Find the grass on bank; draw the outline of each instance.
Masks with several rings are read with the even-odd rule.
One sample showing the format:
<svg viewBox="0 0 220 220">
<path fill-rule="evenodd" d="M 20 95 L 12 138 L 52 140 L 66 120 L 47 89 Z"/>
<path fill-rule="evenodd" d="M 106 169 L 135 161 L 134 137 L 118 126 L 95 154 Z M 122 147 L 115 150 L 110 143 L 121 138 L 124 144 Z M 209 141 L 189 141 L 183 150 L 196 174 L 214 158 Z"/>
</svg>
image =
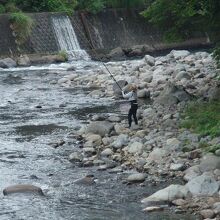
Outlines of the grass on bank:
<svg viewBox="0 0 220 220">
<path fill-rule="evenodd" d="M 10 15 L 10 21 L 16 34 L 16 38 L 20 44 L 24 43 L 28 38 L 31 34 L 34 23 L 32 18 L 30 16 L 23 14 L 25 13 L 20 12 L 16 12 L 11 14 Z"/>
<path fill-rule="evenodd" d="M 191 130 L 201 135 L 202 136 L 208 136 L 215 137 L 220 136 L 220 102 L 201 102 L 195 101 L 197 102 L 190 103 L 183 114 L 183 119 L 181 125 L 181 127 L 183 127 Z"/>
</svg>

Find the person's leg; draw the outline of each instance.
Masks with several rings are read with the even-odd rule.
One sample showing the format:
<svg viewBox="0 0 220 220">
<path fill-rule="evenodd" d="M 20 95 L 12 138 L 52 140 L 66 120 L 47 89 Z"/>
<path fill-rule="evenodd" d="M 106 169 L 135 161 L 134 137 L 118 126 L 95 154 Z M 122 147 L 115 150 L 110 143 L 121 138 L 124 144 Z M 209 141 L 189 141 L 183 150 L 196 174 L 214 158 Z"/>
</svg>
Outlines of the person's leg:
<svg viewBox="0 0 220 220">
<path fill-rule="evenodd" d="M 133 109 L 132 114 L 133 112 L 133 117 L 136 125 L 138 125 L 138 122 L 136 114 L 137 114 L 137 108 L 139 107 L 135 106 Z"/>
<path fill-rule="evenodd" d="M 130 129 L 132 122 L 132 108 L 130 108 L 128 115 L 128 119 L 129 127 Z"/>
</svg>

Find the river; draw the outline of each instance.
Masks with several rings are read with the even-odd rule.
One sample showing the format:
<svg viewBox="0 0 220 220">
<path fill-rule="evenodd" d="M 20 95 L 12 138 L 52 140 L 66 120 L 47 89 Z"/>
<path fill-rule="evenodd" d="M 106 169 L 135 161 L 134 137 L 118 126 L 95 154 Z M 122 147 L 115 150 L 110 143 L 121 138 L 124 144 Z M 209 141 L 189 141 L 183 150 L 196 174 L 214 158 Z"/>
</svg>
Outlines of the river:
<svg viewBox="0 0 220 220">
<path fill-rule="evenodd" d="M 1 190 L 10 185 L 17 184 L 33 184 L 42 188 L 46 196 L 42 197 L 37 195 L 23 194 L 16 194 L 5 196 L 1 193 L 0 206 L 0 220 L 7 220 L 64 220 L 119 220 L 137 220 L 141 219 L 154 220 L 191 220 L 195 219 L 195 216 L 176 214 L 170 210 L 157 213 L 144 213 L 140 200 L 158 189 L 148 185 L 144 187 L 137 185 L 125 186 L 122 182 L 125 174 L 111 174 L 106 171 L 99 171 L 94 167 L 79 167 L 69 162 L 68 157 L 77 146 L 76 141 L 71 134 L 73 130 L 78 128 L 80 124 L 86 123 L 88 114 L 97 112 L 117 112 L 117 102 L 110 98 L 95 99 L 88 96 L 88 90 L 81 88 L 66 88 L 49 82 L 62 78 L 66 73 L 67 64 L 4 70 L 0 70 L 0 92 L 1 96 L 0 109 L 0 169 L 1 177 L 0 186 Z M 90 186 L 74 185 L 74 181 L 90 173 L 94 174 L 97 180 L 95 184 Z M 99 68 L 100 64 L 93 62 L 82 63 L 78 62 L 74 64 L 77 71 L 85 74 L 94 68 Z M 65 144 L 55 149 L 49 143 L 65 139 Z"/>
</svg>

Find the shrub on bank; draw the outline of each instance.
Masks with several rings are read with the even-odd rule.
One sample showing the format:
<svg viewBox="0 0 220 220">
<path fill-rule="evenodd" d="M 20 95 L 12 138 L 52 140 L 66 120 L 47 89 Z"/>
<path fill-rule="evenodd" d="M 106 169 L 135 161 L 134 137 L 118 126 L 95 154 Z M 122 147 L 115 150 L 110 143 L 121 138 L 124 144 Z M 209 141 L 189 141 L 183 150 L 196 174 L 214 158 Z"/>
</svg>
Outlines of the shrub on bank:
<svg viewBox="0 0 220 220">
<path fill-rule="evenodd" d="M 28 16 L 21 12 L 15 12 L 10 15 L 10 21 L 12 25 L 13 26 L 11 26 L 16 36 L 15 35 L 18 44 L 20 45 L 24 43 L 27 40 L 31 33 L 33 26 L 34 23 L 32 18 Z"/>
<path fill-rule="evenodd" d="M 196 102 L 189 104 L 189 105 L 183 114 L 183 119 L 181 125 L 181 126 L 194 131 L 197 133 L 201 134 L 201 136 L 204 136 L 209 135 L 213 137 L 216 137 L 220 135 L 220 102 L 212 101 L 214 102 Z"/>
</svg>

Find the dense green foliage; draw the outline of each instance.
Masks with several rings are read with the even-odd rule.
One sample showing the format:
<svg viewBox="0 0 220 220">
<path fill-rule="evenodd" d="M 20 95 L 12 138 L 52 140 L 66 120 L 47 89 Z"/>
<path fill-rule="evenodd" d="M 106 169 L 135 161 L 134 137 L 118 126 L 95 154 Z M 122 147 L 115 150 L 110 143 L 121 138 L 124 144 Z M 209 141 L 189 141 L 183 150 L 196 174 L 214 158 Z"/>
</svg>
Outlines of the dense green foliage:
<svg viewBox="0 0 220 220">
<path fill-rule="evenodd" d="M 32 30 L 33 25 L 33 21 L 31 17 L 28 16 L 21 12 L 15 12 L 17 13 L 12 13 L 10 16 L 10 21 L 12 25 L 12 28 L 15 34 L 16 34 L 16 38 L 17 44 L 21 45 L 22 44 L 25 42 L 30 35 Z"/>
<path fill-rule="evenodd" d="M 46 11 L 53 12 L 60 12 L 62 11 L 67 12 L 71 12 L 75 9 L 85 10 L 92 13 L 96 13 L 108 7 L 113 8 L 123 8 L 140 7 L 144 7 L 145 5 L 149 0 L 10 0 L 8 1 L 0 0 L 0 13 L 9 12 L 17 12 L 19 9 L 25 12 L 42 12 Z"/>
<path fill-rule="evenodd" d="M 182 127 L 186 128 L 191 129 L 200 134 L 203 136 L 205 135 L 209 135 L 213 137 L 218 136 L 220 135 L 220 113 L 219 115 L 220 109 L 220 102 L 208 102 L 210 103 L 204 102 L 194 102 L 196 103 L 191 103 L 186 110 L 184 114 L 184 118 L 182 122 Z"/>
<path fill-rule="evenodd" d="M 141 13 L 148 21 L 157 26 L 164 31 L 164 35 L 166 40 L 171 41 L 180 41 L 191 37 L 191 34 L 197 31 L 201 32 L 207 32 L 211 38 L 211 40 L 217 43 L 220 42 L 220 1 L 218 0 L 162 0 L 154 0 L 146 10 Z M 214 55 L 219 61 L 220 55 L 220 50 L 217 46 Z"/>
</svg>

